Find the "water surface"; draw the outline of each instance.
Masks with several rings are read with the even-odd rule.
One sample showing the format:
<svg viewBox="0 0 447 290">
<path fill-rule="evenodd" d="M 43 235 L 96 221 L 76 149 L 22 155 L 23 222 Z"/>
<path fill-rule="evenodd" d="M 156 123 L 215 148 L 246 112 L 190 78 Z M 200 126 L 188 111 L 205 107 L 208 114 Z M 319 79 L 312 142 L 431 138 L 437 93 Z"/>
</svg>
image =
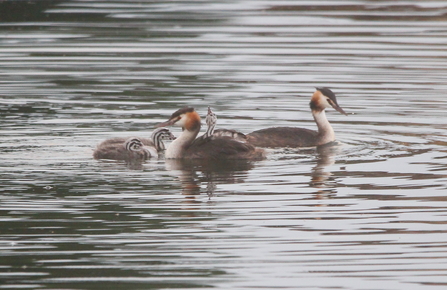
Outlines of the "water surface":
<svg viewBox="0 0 447 290">
<path fill-rule="evenodd" d="M 447 284 L 447 146 L 446 97 L 447 5 L 441 1 L 327 1 L 187 1 L 167 2 L 137 1 L 13 1 L 0 3 L 0 11 L 13 11 L 0 22 L 0 153 L 1 157 L 0 216 L 0 289 L 162 289 L 203 288 L 228 289 L 444 289 Z M 101 140 L 117 136 L 148 136 L 155 125 L 183 106 L 192 106 L 204 116 L 208 105 L 218 114 L 218 126 L 247 132 L 271 126 L 294 126 L 316 129 L 307 104 L 316 86 L 332 87 L 348 117 L 329 109 L 327 113 L 337 135 L 338 145 L 321 148 L 269 150 L 268 160 L 253 162 L 198 163 L 158 160 L 137 164 L 93 160 L 92 151 Z"/>
</svg>

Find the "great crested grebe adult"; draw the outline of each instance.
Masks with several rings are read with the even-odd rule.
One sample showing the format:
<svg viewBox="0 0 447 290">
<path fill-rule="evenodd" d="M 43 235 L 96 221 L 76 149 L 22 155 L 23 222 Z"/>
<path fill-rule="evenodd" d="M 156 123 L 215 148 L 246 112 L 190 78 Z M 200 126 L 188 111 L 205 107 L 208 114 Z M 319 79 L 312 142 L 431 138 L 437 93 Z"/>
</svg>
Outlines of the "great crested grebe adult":
<svg viewBox="0 0 447 290">
<path fill-rule="evenodd" d="M 104 159 L 123 160 L 140 159 L 144 160 L 149 158 L 158 156 L 158 153 L 165 150 L 165 145 L 162 140 L 174 140 L 175 138 L 168 128 L 156 128 L 151 135 L 151 139 L 132 137 L 127 139 L 120 137 L 108 139 L 99 144 L 92 155 L 96 159 Z"/>
<path fill-rule="evenodd" d="M 166 126 L 177 125 L 182 127 L 183 131 L 179 137 L 170 144 L 165 153 L 165 158 L 170 159 L 236 159 L 257 160 L 265 158 L 265 150 L 256 148 L 252 145 L 240 142 L 234 139 L 229 137 L 211 136 L 203 142 L 194 142 L 200 130 L 201 124 L 201 119 L 197 112 L 192 108 L 187 107 L 178 110 L 172 114 L 168 121 L 160 124 L 157 126 Z"/>
<path fill-rule="evenodd" d="M 247 139 L 247 142 L 255 146 L 262 147 L 276 148 L 279 147 L 307 147 L 318 146 L 335 141 L 335 136 L 334 131 L 327 119 L 325 113 L 325 109 L 332 107 L 339 112 L 345 115 L 347 115 L 342 108 L 338 105 L 335 94 L 328 88 L 317 88 L 311 98 L 310 105 L 311 111 L 318 128 L 318 131 L 311 130 L 303 128 L 287 127 L 275 127 L 258 130 L 246 135 Z"/>
</svg>

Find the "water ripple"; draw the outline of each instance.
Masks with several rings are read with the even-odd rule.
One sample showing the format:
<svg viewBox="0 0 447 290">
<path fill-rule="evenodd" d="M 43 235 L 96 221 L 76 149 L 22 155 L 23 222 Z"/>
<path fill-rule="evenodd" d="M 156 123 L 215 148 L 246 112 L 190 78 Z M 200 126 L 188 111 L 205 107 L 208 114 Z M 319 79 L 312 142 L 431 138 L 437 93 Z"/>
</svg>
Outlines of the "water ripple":
<svg viewBox="0 0 447 290">
<path fill-rule="evenodd" d="M 118 289 L 165 288 L 227 288 L 380 289 L 443 289 L 447 283 L 446 229 L 447 136 L 445 91 L 446 3 L 430 1 L 412 3 L 343 1 L 315 3 L 307 1 L 200 1 L 155 2 L 133 1 L 74 1 L 2 2 L 0 8 L 9 12 L 0 23 L 0 91 L 0 158 L 0 215 L 1 287 L 7 289 L 34 288 L 95 289 L 99 287 Z M 293 126 L 316 129 L 308 104 L 315 86 L 331 86 L 348 117 L 329 109 L 327 114 L 339 142 L 319 148 L 269 150 L 268 160 L 253 162 L 180 162 L 161 159 L 138 164 L 92 160 L 94 146 L 108 137 L 149 135 L 155 124 L 165 120 L 181 106 L 194 106 L 203 117 L 209 105 L 218 115 L 218 127 L 235 129 L 246 133 L 266 127 Z"/>
</svg>

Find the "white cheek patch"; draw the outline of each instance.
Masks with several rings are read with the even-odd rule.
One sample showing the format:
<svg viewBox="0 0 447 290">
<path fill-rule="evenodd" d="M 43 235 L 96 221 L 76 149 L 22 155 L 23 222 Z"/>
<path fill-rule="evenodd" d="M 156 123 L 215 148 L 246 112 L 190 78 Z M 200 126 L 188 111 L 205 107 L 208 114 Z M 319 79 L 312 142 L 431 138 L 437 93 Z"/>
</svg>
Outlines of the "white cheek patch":
<svg viewBox="0 0 447 290">
<path fill-rule="evenodd" d="M 183 127 L 185 124 L 185 115 L 183 114 L 179 117 L 178 121 L 175 122 L 176 125 Z"/>
<path fill-rule="evenodd" d="M 325 100 L 321 103 L 325 106 L 324 107 L 328 108 L 333 107 L 333 101 L 330 99 L 325 98 L 322 100 Z"/>
</svg>

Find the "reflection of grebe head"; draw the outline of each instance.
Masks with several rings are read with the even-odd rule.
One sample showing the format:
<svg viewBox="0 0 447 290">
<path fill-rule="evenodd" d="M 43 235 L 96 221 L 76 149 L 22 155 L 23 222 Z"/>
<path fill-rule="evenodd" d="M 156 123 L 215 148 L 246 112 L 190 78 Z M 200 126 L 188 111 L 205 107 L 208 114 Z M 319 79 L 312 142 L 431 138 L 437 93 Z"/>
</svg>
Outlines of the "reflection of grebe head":
<svg viewBox="0 0 447 290">
<path fill-rule="evenodd" d="M 158 127 L 169 126 L 175 125 L 180 126 L 185 130 L 191 131 L 195 131 L 200 129 L 201 121 L 200 117 L 197 112 L 193 108 L 187 107 L 180 109 L 173 113 L 168 121 L 164 122 L 156 126 Z"/>
<path fill-rule="evenodd" d="M 316 90 L 311 99 L 310 104 L 311 110 L 314 111 L 319 112 L 331 107 L 332 107 L 339 112 L 345 115 L 347 115 L 342 108 L 338 105 L 335 94 L 328 88 L 316 88 Z"/>
<path fill-rule="evenodd" d="M 125 146 L 126 150 L 131 151 L 138 152 L 136 151 L 141 151 L 144 145 L 143 144 L 141 140 L 137 138 L 130 138 L 125 142 Z"/>
</svg>

